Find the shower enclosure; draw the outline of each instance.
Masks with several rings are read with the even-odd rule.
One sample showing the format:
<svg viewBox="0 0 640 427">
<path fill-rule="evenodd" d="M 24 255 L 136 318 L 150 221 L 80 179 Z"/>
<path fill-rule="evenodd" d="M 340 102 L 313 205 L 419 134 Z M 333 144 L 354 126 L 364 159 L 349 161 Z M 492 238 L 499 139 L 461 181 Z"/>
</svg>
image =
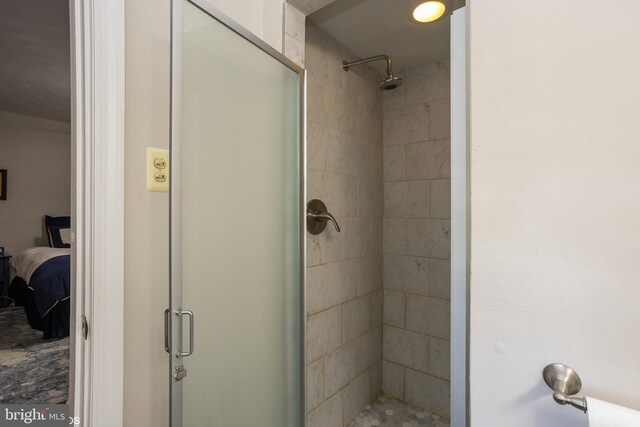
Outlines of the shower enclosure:
<svg viewBox="0 0 640 427">
<path fill-rule="evenodd" d="M 304 71 L 202 1 L 174 0 L 172 10 L 171 212 L 171 302 L 166 314 L 166 349 L 170 355 L 171 426 L 179 427 L 260 425 L 278 427 L 303 425 L 304 305 L 305 237 L 302 218 L 304 198 Z"/>
</svg>

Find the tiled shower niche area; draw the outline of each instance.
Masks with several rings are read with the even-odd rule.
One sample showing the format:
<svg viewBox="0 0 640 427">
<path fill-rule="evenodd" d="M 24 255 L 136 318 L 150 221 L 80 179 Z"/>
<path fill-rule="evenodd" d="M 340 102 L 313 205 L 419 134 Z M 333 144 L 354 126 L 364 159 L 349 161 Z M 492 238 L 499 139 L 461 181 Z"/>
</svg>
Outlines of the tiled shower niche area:
<svg viewBox="0 0 640 427">
<path fill-rule="evenodd" d="M 309 427 L 342 427 L 366 418 L 361 412 L 382 394 L 410 404 L 418 421 L 420 410 L 438 419 L 449 418 L 450 263 L 450 71 L 448 58 L 399 72 L 405 83 L 395 90 L 382 92 L 378 88 L 383 69 L 365 66 L 343 71 L 342 60 L 356 58 L 347 48 L 312 23 L 306 25 L 305 65 L 308 71 L 308 157 L 308 199 L 318 198 L 323 200 L 342 228 L 338 234 L 330 223 L 322 234 L 307 237 L 307 417 Z"/>
</svg>

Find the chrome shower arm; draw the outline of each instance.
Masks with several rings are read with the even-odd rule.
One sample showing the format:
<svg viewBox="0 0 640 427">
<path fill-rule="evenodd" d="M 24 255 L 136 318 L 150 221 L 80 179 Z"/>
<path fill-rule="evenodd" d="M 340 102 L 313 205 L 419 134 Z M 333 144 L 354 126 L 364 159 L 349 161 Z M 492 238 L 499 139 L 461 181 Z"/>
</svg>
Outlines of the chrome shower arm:
<svg viewBox="0 0 640 427">
<path fill-rule="evenodd" d="M 392 76 L 392 62 L 391 58 L 387 55 L 378 55 L 373 57 L 365 58 L 360 60 L 349 62 L 345 60 L 343 62 L 343 70 L 348 71 L 350 67 L 360 65 L 362 64 L 379 60 L 385 60 L 387 64 L 387 76 Z"/>
</svg>

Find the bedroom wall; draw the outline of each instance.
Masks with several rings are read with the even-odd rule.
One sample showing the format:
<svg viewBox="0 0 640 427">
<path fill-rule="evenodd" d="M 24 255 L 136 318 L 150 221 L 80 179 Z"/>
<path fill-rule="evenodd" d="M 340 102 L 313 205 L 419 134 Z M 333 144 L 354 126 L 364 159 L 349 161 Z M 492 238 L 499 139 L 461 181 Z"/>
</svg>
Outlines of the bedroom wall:
<svg viewBox="0 0 640 427">
<path fill-rule="evenodd" d="M 0 200 L 0 246 L 4 246 L 6 251 L 14 255 L 21 253 L 24 249 L 35 246 L 48 246 L 43 220 L 44 214 L 57 215 L 70 215 L 70 141 L 69 124 L 5 112 L 0 112 L 0 169 L 8 169 L 7 200 Z"/>
</svg>

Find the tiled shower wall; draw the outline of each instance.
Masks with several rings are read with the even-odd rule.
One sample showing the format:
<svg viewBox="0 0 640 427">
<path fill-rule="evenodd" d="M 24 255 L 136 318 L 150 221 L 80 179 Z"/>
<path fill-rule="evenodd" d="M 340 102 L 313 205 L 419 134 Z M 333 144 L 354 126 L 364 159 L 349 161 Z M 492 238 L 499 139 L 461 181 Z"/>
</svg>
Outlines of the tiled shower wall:
<svg viewBox="0 0 640 427">
<path fill-rule="evenodd" d="M 383 268 L 384 305 L 383 316 L 383 391 L 396 397 L 443 416 L 449 417 L 450 287 L 450 70 L 448 58 L 403 73 L 405 84 L 396 90 L 384 93 L 383 168 L 384 185 Z"/>
<path fill-rule="evenodd" d="M 359 67 L 348 72 L 342 71 L 342 60 L 354 57 L 339 43 L 313 25 L 308 25 L 306 31 L 306 65 L 308 73 L 308 199 L 318 198 L 323 200 L 342 228 L 338 234 L 330 222 L 319 236 L 308 235 L 307 323 L 307 404 L 309 427 L 341 427 L 349 423 L 381 390 L 382 322 L 382 95 L 376 87 L 380 77 L 369 67 Z"/>
</svg>

